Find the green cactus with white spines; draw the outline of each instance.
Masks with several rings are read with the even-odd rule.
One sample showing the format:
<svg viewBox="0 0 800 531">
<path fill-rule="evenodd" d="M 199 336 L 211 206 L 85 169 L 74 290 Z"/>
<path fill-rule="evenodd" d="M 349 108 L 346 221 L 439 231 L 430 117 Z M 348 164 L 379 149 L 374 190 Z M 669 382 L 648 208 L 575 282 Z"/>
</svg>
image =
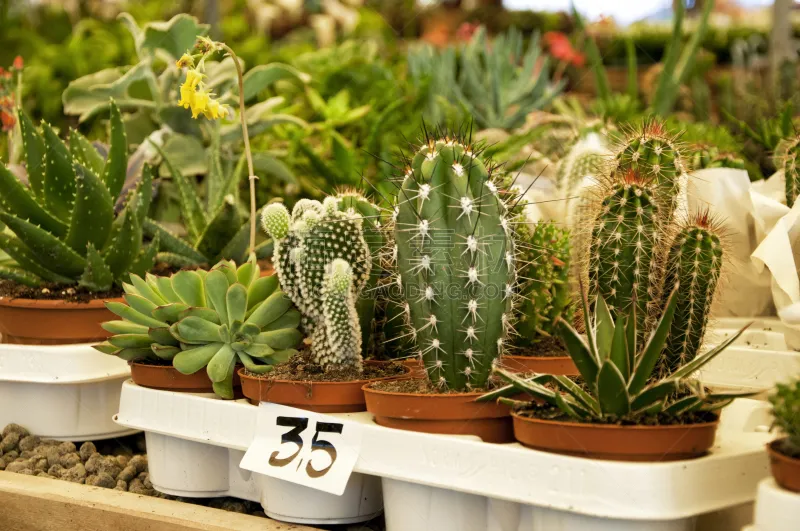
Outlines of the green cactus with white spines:
<svg viewBox="0 0 800 531">
<path fill-rule="evenodd" d="M 127 159 L 127 142 L 120 112 L 112 100 L 110 120 L 110 144 L 108 157 L 104 161 L 91 143 L 75 131 L 71 132 L 69 148 L 61 141 L 52 127 L 43 122 L 41 135 L 25 114 L 20 112 L 20 121 L 29 187 L 22 184 L 8 168 L 0 165 L 0 186 L 4 190 L 0 200 L 0 220 L 14 234 L 0 233 L 0 248 L 14 260 L 16 265 L 0 267 L 0 276 L 30 286 L 37 286 L 46 281 L 65 285 L 78 284 L 92 291 L 105 291 L 126 280 L 129 273 L 143 274 L 153 266 L 158 245 L 157 239 L 147 247 L 142 247 L 142 225 L 150 204 L 152 180 L 151 169 L 145 165 L 138 186 L 128 194 L 125 208 L 115 216 L 115 205 L 126 177 Z"/>
<path fill-rule="evenodd" d="M 639 330 L 645 330 L 644 325 L 662 277 L 658 262 L 659 250 L 664 237 L 662 233 L 666 228 L 661 211 L 662 205 L 657 198 L 662 188 L 631 170 L 626 176 L 617 178 L 608 185 L 602 197 L 601 209 L 594 220 L 589 250 L 588 271 L 591 301 L 596 301 L 599 296 L 604 299 L 613 315 L 629 313 L 635 301 Z"/>
<path fill-rule="evenodd" d="M 720 150 L 715 146 L 700 144 L 696 144 L 690 148 L 689 152 L 691 161 L 691 166 L 692 170 L 697 170 L 715 168 L 746 169 L 745 161 L 740 157 L 734 153 L 726 152 Z"/>
<path fill-rule="evenodd" d="M 722 231 L 706 211 L 694 215 L 679 228 L 669 251 L 663 293 L 668 293 L 679 286 L 675 314 L 660 362 L 664 372 L 670 372 L 695 358 L 702 344 L 704 335 L 715 293 L 722 269 L 724 248 Z"/>
<path fill-rule="evenodd" d="M 299 331 L 300 315 L 286 295 L 278 289 L 277 277 L 261 275 L 255 257 L 251 256 L 250 260 L 238 268 L 230 261 L 220 262 L 209 271 L 181 271 L 169 277 L 131 275 L 131 284 L 124 284 L 126 303 L 107 302 L 106 307 L 122 319 L 105 322 L 102 327 L 113 334 L 106 342 L 95 346 L 97 350 L 130 361 L 171 361 L 176 370 L 184 374 L 193 374 L 205 367 L 216 394 L 225 399 L 233 399 L 233 374 L 236 363 L 241 363 L 252 373 L 264 373 L 270 371 L 273 365 L 287 360 L 298 351 L 294 349 L 303 337 Z"/>
<path fill-rule="evenodd" d="M 800 136 L 795 138 L 782 140 L 776 149 L 774 162 L 776 168 L 783 170 L 785 179 L 785 194 L 787 206 L 792 207 L 800 193 Z"/>
<path fill-rule="evenodd" d="M 416 351 L 421 352 L 429 378 L 437 387 L 458 390 L 482 387 L 488 379 L 494 360 L 498 357 L 510 327 L 512 298 L 515 284 L 515 261 L 511 226 L 506 218 L 506 208 L 492 179 L 492 169 L 479 153 L 460 139 L 428 139 L 409 163 L 398 194 L 394 223 L 397 281 L 403 292 Z"/>
<path fill-rule="evenodd" d="M 374 303 L 360 304 L 358 299 L 375 295 L 366 291 L 374 279 L 372 275 L 373 261 L 370 246 L 365 237 L 365 221 L 366 201 L 351 194 L 343 197 L 328 197 L 324 201 L 302 200 L 295 205 L 292 214 L 281 204 L 266 205 L 262 213 L 262 225 L 275 242 L 273 262 L 282 287 L 303 314 L 303 328 L 312 341 L 311 354 L 320 366 L 342 365 L 361 366 L 363 340 L 361 323 L 371 323 L 374 318 Z M 337 307 L 326 298 L 333 296 L 340 298 L 339 291 L 328 293 L 333 274 L 343 277 L 341 264 L 334 268 L 334 260 L 341 260 L 349 265 L 350 294 L 339 302 L 353 306 L 350 311 L 325 312 L 325 308 Z M 346 337 L 342 336 L 344 330 L 350 330 Z"/>
<path fill-rule="evenodd" d="M 684 189 L 688 168 L 676 137 L 670 134 L 661 122 L 654 119 L 644 124 L 641 128 L 631 131 L 617 146 L 610 168 L 612 176 L 624 176 L 632 171 L 651 180 L 658 188 L 657 198 L 664 203 L 669 212 L 663 212 L 671 218 L 678 204 L 679 197 Z"/>
<path fill-rule="evenodd" d="M 571 194 L 578 188 L 585 177 L 598 177 L 607 166 L 610 154 L 600 140 L 598 135 L 594 134 L 575 143 L 563 159 L 559 161 L 557 166 L 555 184 L 558 191 L 564 193 Z"/>
<path fill-rule="evenodd" d="M 572 316 L 571 295 L 569 281 L 571 250 L 568 230 L 560 228 L 552 222 L 539 222 L 532 227 L 527 224 L 517 225 L 516 232 L 517 261 L 519 265 L 517 275 L 520 280 L 519 301 L 515 308 L 517 316 L 515 326 L 517 334 L 514 340 L 514 345 L 530 347 L 545 337 L 555 336 L 555 327 L 559 317 L 571 322 Z"/>
</svg>

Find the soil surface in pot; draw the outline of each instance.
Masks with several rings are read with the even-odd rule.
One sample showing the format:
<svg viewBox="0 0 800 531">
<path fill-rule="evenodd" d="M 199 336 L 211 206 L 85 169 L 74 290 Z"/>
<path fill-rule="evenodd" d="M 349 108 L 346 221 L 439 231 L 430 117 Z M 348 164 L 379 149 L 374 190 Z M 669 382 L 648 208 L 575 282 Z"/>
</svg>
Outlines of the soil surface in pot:
<svg viewBox="0 0 800 531">
<path fill-rule="evenodd" d="M 508 354 L 513 356 L 536 357 L 568 357 L 569 355 L 560 338 L 552 337 L 545 338 L 530 347 L 516 348 L 509 351 Z"/>
<path fill-rule="evenodd" d="M 47 283 L 35 288 L 19 284 L 9 280 L 0 280 L 0 298 L 17 299 L 52 300 L 63 300 L 67 302 L 86 303 L 98 299 L 110 299 L 120 297 L 124 294 L 122 288 L 115 288 L 111 290 L 102 292 L 93 292 L 82 286 L 67 286 L 51 283 Z"/>
<path fill-rule="evenodd" d="M 380 381 L 370 384 L 370 388 L 379 391 L 394 393 L 405 393 L 426 395 L 431 394 L 445 395 L 452 394 L 462 394 L 466 392 L 475 393 L 482 393 L 490 391 L 504 385 L 501 381 L 492 379 L 486 388 L 473 388 L 468 391 L 458 390 L 444 390 L 435 386 L 426 378 L 412 378 L 410 379 L 404 379 Z"/>
<path fill-rule="evenodd" d="M 592 424 L 601 424 L 625 426 L 657 426 L 680 425 L 699 424 L 713 422 L 718 419 L 718 415 L 712 412 L 694 412 L 676 417 L 672 415 L 662 414 L 638 417 L 636 422 L 625 420 L 602 420 L 582 421 L 568 416 L 555 406 L 545 403 L 532 402 L 528 405 L 514 409 L 515 413 L 522 417 L 565 422 Z"/>
<path fill-rule="evenodd" d="M 308 350 L 303 350 L 286 362 L 274 366 L 273 370 L 265 374 L 257 374 L 247 371 L 246 375 L 267 380 L 280 380 L 304 382 L 344 382 L 396 377 L 406 373 L 406 369 L 401 363 L 379 364 L 372 364 L 364 363 L 362 373 L 351 367 L 331 367 L 326 370 L 314 362 Z"/>
</svg>

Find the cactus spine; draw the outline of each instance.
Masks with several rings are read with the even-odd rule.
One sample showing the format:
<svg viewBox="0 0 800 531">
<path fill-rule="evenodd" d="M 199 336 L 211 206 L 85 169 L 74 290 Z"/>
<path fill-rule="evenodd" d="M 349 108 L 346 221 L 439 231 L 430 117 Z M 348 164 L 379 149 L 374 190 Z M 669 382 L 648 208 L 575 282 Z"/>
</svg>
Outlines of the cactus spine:
<svg viewBox="0 0 800 531">
<path fill-rule="evenodd" d="M 357 301 L 370 281 L 373 263 L 369 246 L 364 236 L 364 218 L 352 205 L 353 198 L 345 200 L 338 197 L 328 197 L 324 201 L 302 200 L 295 205 L 292 214 L 281 204 L 266 205 L 262 213 L 262 225 L 275 242 L 273 262 L 282 287 L 303 315 L 303 328 L 312 341 L 311 354 L 320 366 L 341 365 L 361 366 L 362 331 L 360 322 L 367 317 L 358 317 Z M 341 286 L 349 280 L 349 293 Z"/>
<path fill-rule="evenodd" d="M 792 207 L 800 192 L 800 159 L 800 135 L 799 137 L 782 141 L 776 149 L 775 162 L 775 166 L 784 171 L 785 181 L 785 193 L 787 206 Z"/>
<path fill-rule="evenodd" d="M 678 299 L 675 314 L 661 361 L 664 371 L 670 373 L 695 357 L 701 346 L 715 292 L 721 272 L 723 257 L 723 247 L 720 228 L 711 220 L 708 212 L 702 212 L 695 215 L 680 228 L 669 251 L 664 288 L 662 293 L 667 294 L 680 284 L 677 294 Z M 662 308 L 666 298 L 662 297 Z"/>
<path fill-rule="evenodd" d="M 492 170 L 477 152 L 457 139 L 428 139 L 414 156 L 403 178 L 395 213 L 394 233 L 397 256 L 398 285 L 402 287 L 416 348 L 421 351 L 430 380 L 439 387 L 460 390 L 480 387 L 485 384 L 508 331 L 514 282 L 514 248 L 505 206 L 492 179 Z"/>
</svg>

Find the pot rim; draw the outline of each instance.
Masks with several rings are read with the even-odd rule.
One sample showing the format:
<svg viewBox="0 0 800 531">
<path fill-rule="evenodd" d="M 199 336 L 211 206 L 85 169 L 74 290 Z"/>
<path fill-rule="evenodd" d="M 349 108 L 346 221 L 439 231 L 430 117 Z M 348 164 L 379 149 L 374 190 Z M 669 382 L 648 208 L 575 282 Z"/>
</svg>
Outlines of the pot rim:
<svg viewBox="0 0 800 531">
<path fill-rule="evenodd" d="M 418 397 L 447 399 L 454 399 L 474 397 L 478 397 L 487 393 L 485 391 L 477 392 L 455 393 L 442 394 L 426 393 L 418 393 L 396 392 L 379 390 L 370 388 L 370 385 L 375 381 L 370 381 L 363 386 L 362 389 L 365 393 L 368 392 L 376 394 L 388 395 L 420 398 Z M 410 379 L 421 380 L 424 378 L 407 378 Z"/>
<path fill-rule="evenodd" d="M 326 385 L 337 386 L 361 384 L 363 390 L 363 386 L 368 385 L 373 382 L 386 380 L 403 378 L 407 376 L 411 373 L 411 369 L 403 366 L 404 372 L 394 376 L 388 376 L 379 378 L 339 381 L 322 381 L 300 380 L 271 379 L 258 377 L 245 374 L 246 367 L 241 367 L 237 372 L 242 379 L 267 382 L 273 384 L 285 384 L 313 386 L 318 384 L 319 386 Z"/>
<path fill-rule="evenodd" d="M 68 301 L 64 299 L 38 299 L 20 298 L 0 297 L 0 306 L 16 308 L 26 308 L 43 310 L 62 309 L 88 310 L 99 309 L 105 309 L 105 303 L 110 301 L 119 302 L 125 301 L 122 297 L 98 298 L 86 302 Z"/>
<path fill-rule="evenodd" d="M 502 359 L 505 358 L 528 360 L 542 360 L 565 361 L 572 361 L 572 358 L 569 356 L 536 356 L 516 355 L 505 354 L 499 357 L 499 359 L 502 363 Z"/>
<path fill-rule="evenodd" d="M 778 444 L 787 439 L 788 439 L 788 436 L 784 436 L 773 440 L 766 444 L 769 455 L 784 462 L 792 463 L 796 466 L 800 466 L 800 458 L 791 457 L 785 454 L 777 449 Z"/>
<path fill-rule="evenodd" d="M 515 420 L 519 420 L 525 422 L 538 423 L 550 426 L 559 426 L 577 429 L 598 429 L 609 430 L 632 431 L 648 431 L 673 430 L 695 428 L 705 428 L 719 424 L 719 416 L 715 421 L 689 424 L 675 424 L 648 426 L 636 425 L 627 425 L 605 424 L 586 422 L 587 423 L 565 421 L 551 420 L 523 416 L 512 410 L 511 415 Z"/>
</svg>

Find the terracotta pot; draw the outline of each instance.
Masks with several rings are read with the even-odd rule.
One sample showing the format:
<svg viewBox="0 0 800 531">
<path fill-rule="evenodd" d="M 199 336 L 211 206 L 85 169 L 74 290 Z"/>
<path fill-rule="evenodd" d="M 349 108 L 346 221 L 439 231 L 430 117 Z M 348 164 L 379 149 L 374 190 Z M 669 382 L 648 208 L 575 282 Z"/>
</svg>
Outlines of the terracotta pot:
<svg viewBox="0 0 800 531">
<path fill-rule="evenodd" d="M 568 356 L 549 357 L 539 356 L 527 356 L 505 355 L 500 358 L 501 367 L 513 372 L 526 373 L 533 373 L 574 376 L 580 374 L 572 359 Z"/>
<path fill-rule="evenodd" d="M 514 428 L 514 434 L 517 440 L 528 447 L 552 452 L 606 460 L 650 462 L 669 461 L 694 458 L 706 454 L 713 444 L 719 421 L 682 425 L 646 426 L 626 426 L 556 421 L 524 417 L 512 412 Z"/>
<path fill-rule="evenodd" d="M 414 357 L 415 358 L 409 358 L 402 361 L 403 365 L 407 367 L 410 371 L 409 376 L 415 378 L 425 378 L 427 375 L 423 362 L 418 358 Z"/>
<path fill-rule="evenodd" d="M 770 460 L 771 472 L 775 480 L 781 487 L 790 491 L 800 493 L 800 458 L 793 458 L 786 455 L 779 451 L 778 447 L 784 439 L 778 439 L 768 444 L 767 448 Z"/>
<path fill-rule="evenodd" d="M 213 393 L 213 385 L 204 368 L 193 374 L 189 375 L 182 374 L 170 365 L 155 365 L 144 362 L 130 362 L 131 374 L 134 383 L 143 387 L 181 392 L 208 393 Z M 242 385 L 236 372 L 233 381 L 234 388 Z"/>
<path fill-rule="evenodd" d="M 513 441 L 513 432 L 508 407 L 494 402 L 478 403 L 473 401 L 484 393 L 427 394 L 390 392 L 373 389 L 369 383 L 363 389 L 366 400 L 367 410 L 374 415 L 377 424 L 398 429 L 428 433 L 470 435 L 475 435 L 487 442 L 501 443 Z"/>
<path fill-rule="evenodd" d="M 345 413 L 365 411 L 364 385 L 379 380 L 386 380 L 407 377 L 408 373 L 390 377 L 340 382 L 324 382 L 277 380 L 249 376 L 242 368 L 238 373 L 241 378 L 243 395 L 253 403 L 270 402 L 289 406 L 321 413 Z M 368 361 L 364 364 L 381 365 L 381 361 Z"/>
<path fill-rule="evenodd" d="M 88 343 L 103 341 L 111 335 L 101 328 L 100 324 L 116 318 L 105 306 L 105 300 L 97 299 L 85 303 L 69 302 L 61 300 L 11 299 L 3 298 L 0 301 L 0 331 L 3 343 L 41 345 Z M 121 297 L 107 300 L 122 302 Z"/>
</svg>

